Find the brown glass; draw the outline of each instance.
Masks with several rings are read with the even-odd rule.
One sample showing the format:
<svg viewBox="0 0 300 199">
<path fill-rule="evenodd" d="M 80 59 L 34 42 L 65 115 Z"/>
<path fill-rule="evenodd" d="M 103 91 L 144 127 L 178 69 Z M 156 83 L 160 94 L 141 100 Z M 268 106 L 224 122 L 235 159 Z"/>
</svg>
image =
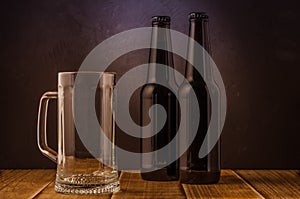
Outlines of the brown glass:
<svg viewBox="0 0 300 199">
<path fill-rule="evenodd" d="M 200 118 L 199 125 L 196 136 L 186 152 L 180 157 L 180 180 L 182 183 L 193 184 L 198 184 L 217 183 L 220 177 L 219 148 L 219 141 L 214 147 L 204 158 L 199 158 L 198 154 L 207 132 L 211 114 L 211 104 L 207 86 L 199 72 L 195 69 L 193 65 L 187 61 L 186 64 L 185 77 L 191 85 L 197 97 L 198 103 L 200 110 Z M 199 60 L 203 63 L 198 64 L 201 66 L 200 70 L 204 75 L 204 53 L 195 52 L 194 40 L 204 47 L 204 49 L 210 53 L 210 50 L 208 34 L 208 16 L 204 13 L 194 13 L 189 14 L 189 34 L 190 40 L 188 46 L 188 60 Z M 187 126 L 186 133 L 189 134 L 189 127 L 190 123 L 189 120 L 193 119 L 193 108 L 188 105 L 192 104 L 191 99 L 188 98 L 188 93 L 191 92 L 190 87 L 186 87 L 184 83 L 180 88 L 180 96 L 187 105 L 187 112 L 189 115 L 185 116 Z M 189 135 L 186 136 L 188 140 Z"/>
<path fill-rule="evenodd" d="M 165 82 L 166 85 L 171 85 L 178 88 L 174 76 L 174 72 L 166 69 L 162 71 L 157 71 L 157 64 L 162 64 L 174 68 L 173 61 L 173 55 L 171 52 L 171 41 L 169 27 L 170 29 L 170 18 L 167 16 L 157 16 L 152 18 L 152 30 L 151 47 L 149 57 L 148 79 L 146 85 L 142 87 L 141 96 L 141 113 L 140 117 L 141 121 L 141 126 L 145 126 L 151 122 L 152 126 L 151 126 L 153 133 L 158 131 L 156 122 L 157 114 L 154 110 L 153 116 L 154 115 L 153 121 L 149 121 L 149 111 L 150 107 L 156 104 L 159 104 L 163 106 L 167 113 L 166 123 L 160 132 L 149 138 L 145 138 L 141 139 L 141 154 L 153 151 L 156 151 L 165 146 L 168 145 L 175 136 L 177 131 L 177 101 L 176 97 L 172 91 L 165 87 L 155 83 L 158 82 Z M 146 158 L 142 155 L 141 161 L 142 173 L 141 175 L 144 180 L 159 181 L 165 181 L 178 180 L 179 176 L 179 164 L 178 160 L 168 164 L 171 154 L 170 156 L 161 158 L 154 155 L 149 158 Z M 162 46 L 170 51 L 161 50 L 155 47 Z M 173 150 L 169 147 L 169 153 L 177 153 L 177 149 Z"/>
</svg>

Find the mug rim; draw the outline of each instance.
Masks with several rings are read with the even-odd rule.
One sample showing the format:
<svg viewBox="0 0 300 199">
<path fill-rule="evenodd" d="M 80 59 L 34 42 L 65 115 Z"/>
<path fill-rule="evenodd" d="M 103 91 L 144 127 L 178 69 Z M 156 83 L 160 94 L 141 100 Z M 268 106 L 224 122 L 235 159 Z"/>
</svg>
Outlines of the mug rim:
<svg viewBox="0 0 300 199">
<path fill-rule="evenodd" d="M 68 75 L 83 74 L 94 74 L 107 75 L 111 75 L 116 76 L 117 73 L 115 72 L 108 72 L 92 71 L 64 71 L 62 72 L 58 72 L 58 75 Z"/>
</svg>

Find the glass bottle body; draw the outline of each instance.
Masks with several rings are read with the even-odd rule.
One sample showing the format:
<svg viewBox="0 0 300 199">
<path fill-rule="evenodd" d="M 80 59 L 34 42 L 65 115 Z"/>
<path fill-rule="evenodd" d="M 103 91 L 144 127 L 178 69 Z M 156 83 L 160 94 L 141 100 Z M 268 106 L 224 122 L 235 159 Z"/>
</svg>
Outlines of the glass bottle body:
<svg viewBox="0 0 300 199">
<path fill-rule="evenodd" d="M 199 73 L 191 63 L 187 61 L 186 65 L 185 76 L 196 95 L 197 99 L 193 99 L 189 97 L 191 92 L 190 88 L 184 83 L 180 86 L 179 95 L 185 107 L 187 115 L 184 116 L 183 124 L 185 127 L 185 139 L 189 139 L 191 121 L 193 118 L 193 108 L 190 104 L 198 103 L 200 110 L 200 117 L 199 126 L 195 137 L 188 149 L 180 158 L 180 179 L 182 183 L 195 184 L 217 183 L 220 177 L 220 159 L 219 155 L 220 145 L 218 141 L 214 148 L 204 157 L 199 159 L 199 151 L 207 132 L 211 116 L 211 105 L 209 93 L 206 85 L 205 78 L 200 75 L 200 72 L 206 77 L 211 74 L 207 72 L 209 68 L 205 66 L 205 53 L 201 52 L 197 52 L 194 41 L 198 42 L 206 51 L 210 52 L 210 49 L 208 35 L 208 16 L 204 13 L 190 13 L 189 18 L 190 23 L 189 32 L 190 40 L 188 46 L 188 60 L 192 61 L 199 64 L 201 66 Z M 193 100 L 197 100 L 197 102 L 193 102 Z"/>
<path fill-rule="evenodd" d="M 148 79 L 147 84 L 142 87 L 140 98 L 141 104 L 141 126 L 151 124 L 151 131 L 154 135 L 148 138 L 141 139 L 141 154 L 156 151 L 163 147 L 167 147 L 168 153 L 162 157 L 154 153 L 152 156 L 141 156 L 142 178 L 146 180 L 162 181 L 179 180 L 179 162 L 177 160 L 169 164 L 172 156 L 176 155 L 177 150 L 168 145 L 175 136 L 177 131 L 177 111 L 178 103 L 176 97 L 172 91 L 158 83 L 162 83 L 171 87 L 178 87 L 176 83 L 173 71 L 159 66 L 159 64 L 174 68 L 173 63 L 173 56 L 171 52 L 171 43 L 169 27 L 170 25 L 170 18 L 166 16 L 157 16 L 152 18 L 152 28 L 151 47 L 149 57 Z M 159 129 L 161 117 L 155 104 L 161 105 L 165 110 L 167 115 L 165 125 L 164 123 L 162 129 Z M 168 51 L 160 49 L 162 48 L 168 50 Z M 142 131 L 141 134 L 146 133 Z M 149 114 L 152 118 L 150 119 Z"/>
</svg>

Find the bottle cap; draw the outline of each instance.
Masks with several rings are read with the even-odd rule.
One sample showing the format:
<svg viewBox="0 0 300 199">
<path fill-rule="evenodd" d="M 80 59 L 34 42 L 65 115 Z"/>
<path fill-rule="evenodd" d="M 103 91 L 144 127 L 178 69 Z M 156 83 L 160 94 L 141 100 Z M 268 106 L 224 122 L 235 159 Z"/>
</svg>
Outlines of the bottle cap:
<svg viewBox="0 0 300 199">
<path fill-rule="evenodd" d="M 169 24 L 170 22 L 170 17 L 168 16 L 153 16 L 152 18 L 152 22 L 153 24 L 160 23 L 164 23 Z"/>
<path fill-rule="evenodd" d="M 190 21 L 204 19 L 208 19 L 208 14 L 207 16 L 205 12 L 191 12 L 189 15 L 189 19 Z"/>
</svg>

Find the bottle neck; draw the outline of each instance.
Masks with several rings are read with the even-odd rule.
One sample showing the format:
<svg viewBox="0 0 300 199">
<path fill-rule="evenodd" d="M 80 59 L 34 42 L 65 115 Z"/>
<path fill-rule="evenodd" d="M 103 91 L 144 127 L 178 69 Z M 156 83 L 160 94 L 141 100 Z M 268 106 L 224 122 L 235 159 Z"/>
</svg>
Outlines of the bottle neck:
<svg viewBox="0 0 300 199">
<path fill-rule="evenodd" d="M 165 23 L 154 23 L 152 25 L 151 46 L 149 58 L 148 79 L 148 83 L 176 81 L 175 80 L 173 71 L 169 73 L 169 69 L 160 66 L 157 64 L 160 64 L 174 68 L 172 51 L 170 31 L 170 29 L 169 31 L 170 25 Z M 161 50 L 163 49 L 167 49 L 167 51 L 165 50 Z"/>
<path fill-rule="evenodd" d="M 208 20 L 206 19 L 199 19 L 197 20 L 192 20 L 190 21 L 189 34 L 188 51 L 188 55 L 187 60 L 190 60 L 190 62 L 187 61 L 186 64 L 185 76 L 189 82 L 202 81 L 204 77 L 201 76 L 201 72 L 204 76 L 206 71 L 204 66 L 205 62 L 205 56 L 204 48 L 208 53 L 210 50 L 209 46 L 208 31 Z M 195 41 L 201 45 L 204 49 L 198 49 L 194 41 Z M 199 67 L 199 72 L 193 67 L 192 62 Z"/>
</svg>

